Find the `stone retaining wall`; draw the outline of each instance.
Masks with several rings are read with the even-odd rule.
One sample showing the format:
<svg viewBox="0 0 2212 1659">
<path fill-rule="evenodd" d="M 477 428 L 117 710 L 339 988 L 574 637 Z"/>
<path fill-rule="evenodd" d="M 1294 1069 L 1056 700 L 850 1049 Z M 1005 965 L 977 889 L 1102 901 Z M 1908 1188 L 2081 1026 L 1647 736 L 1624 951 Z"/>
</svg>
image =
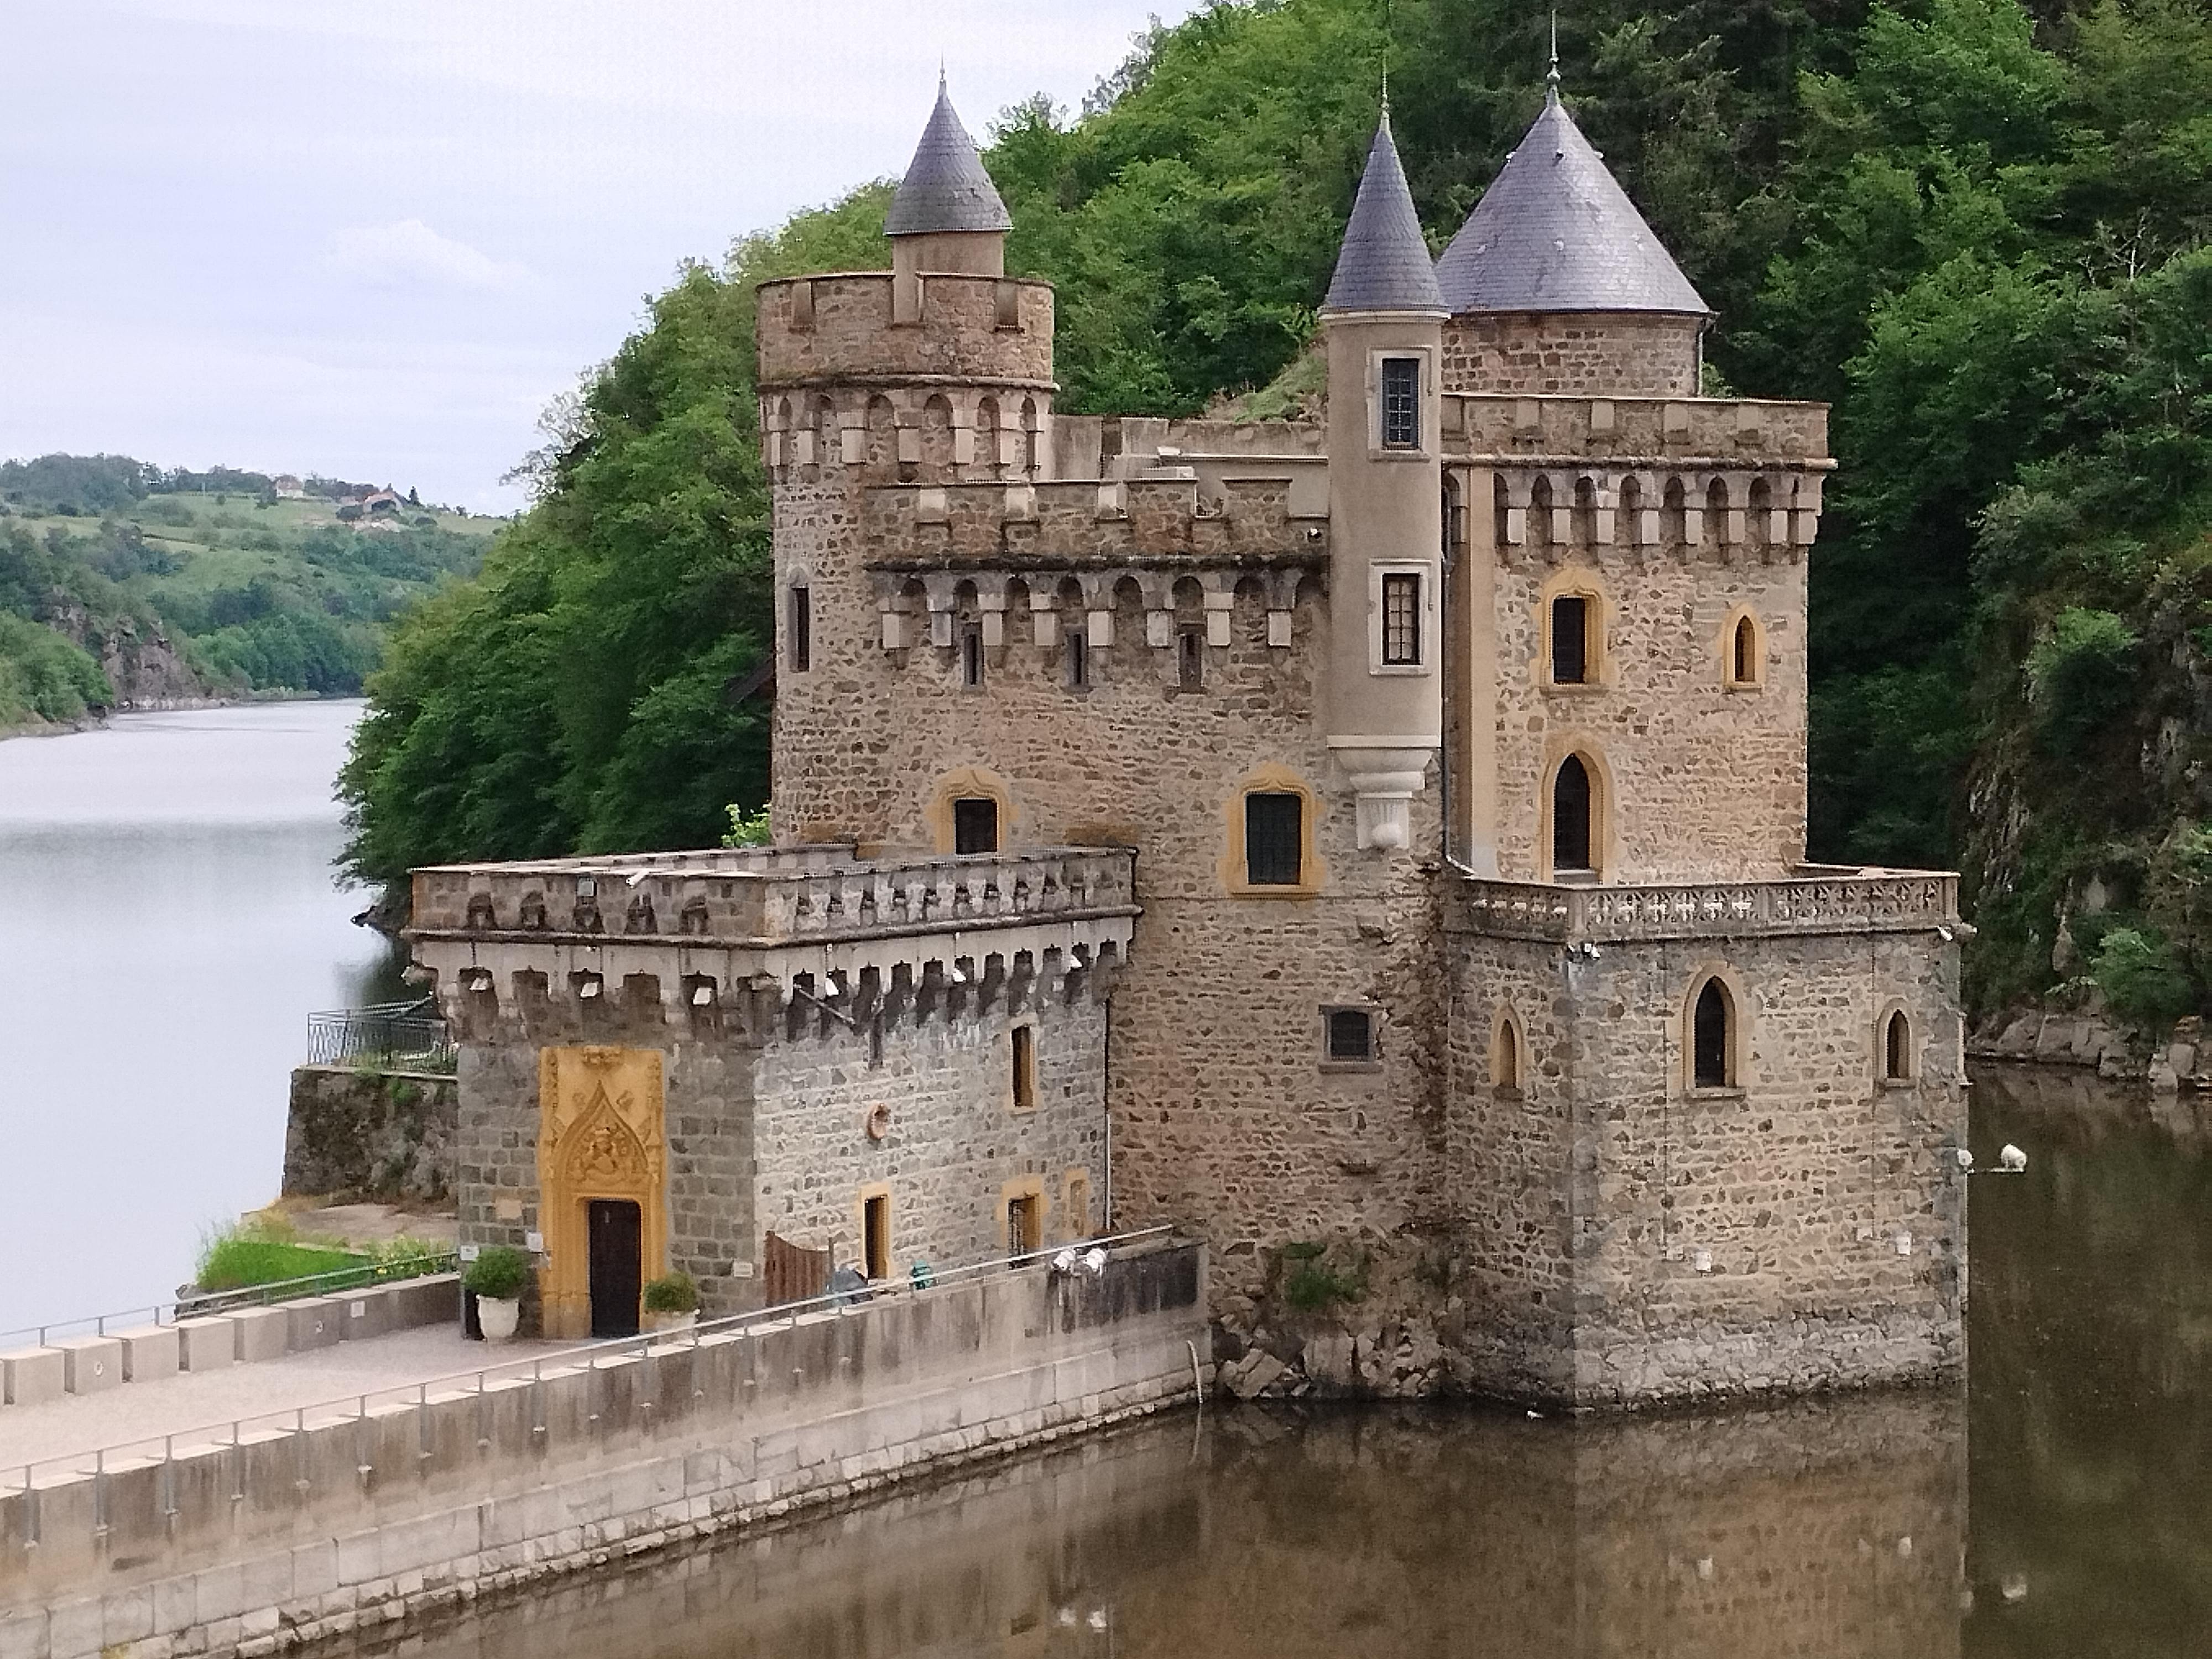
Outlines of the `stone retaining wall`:
<svg viewBox="0 0 2212 1659">
<path fill-rule="evenodd" d="M 1036 1267 L 869 1304 L 622 1348 L 585 1363 L 527 1367 L 481 1387 L 449 1387 L 318 1427 L 251 1435 L 240 1443 L 177 1448 L 173 1460 L 111 1461 L 103 1474 L 0 1495 L 0 1659 L 267 1652 L 859 1492 L 912 1474 L 1058 1438 L 1187 1398 L 1206 1351 L 1201 1246 L 1169 1242 L 1119 1254 L 1098 1277 Z"/>
<path fill-rule="evenodd" d="M 285 1195 L 332 1196 L 356 1201 L 449 1203 L 458 1113 L 457 1079 L 445 1073 L 380 1072 L 312 1066 L 296 1068 L 292 1075 L 282 1192 Z"/>
</svg>

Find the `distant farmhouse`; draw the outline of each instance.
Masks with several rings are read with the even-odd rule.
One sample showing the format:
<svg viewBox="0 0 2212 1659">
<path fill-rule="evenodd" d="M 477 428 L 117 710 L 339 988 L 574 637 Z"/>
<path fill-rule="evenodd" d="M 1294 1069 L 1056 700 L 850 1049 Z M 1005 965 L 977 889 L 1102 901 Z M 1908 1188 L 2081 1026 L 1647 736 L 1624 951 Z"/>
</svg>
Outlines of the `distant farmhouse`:
<svg viewBox="0 0 2212 1659">
<path fill-rule="evenodd" d="M 1076 416 L 1054 411 L 1053 288 L 1004 274 L 1007 213 L 943 92 L 887 218 L 893 269 L 763 283 L 757 334 L 777 597 L 772 848 L 436 868 L 416 875 L 411 943 L 460 1033 L 462 1239 L 536 1251 L 527 1317 L 562 1337 L 635 1330 L 641 1279 L 684 1268 L 716 1313 L 819 1291 L 834 1261 L 877 1281 L 1160 1223 L 1206 1240 L 1216 1307 L 1230 1329 L 1304 1330 L 1308 1372 L 1346 1389 L 1475 1389 L 1585 1404 L 1886 1382 L 1963 1363 L 1965 1097 L 1954 877 L 1806 862 L 1806 573 L 1830 470 L 1824 405 L 1700 396 L 1701 337 L 1712 316 L 1570 117 L 1554 76 L 1544 108 L 1441 258 L 1431 259 L 1384 112 L 1322 313 L 1328 407 L 1311 422 Z"/>
</svg>

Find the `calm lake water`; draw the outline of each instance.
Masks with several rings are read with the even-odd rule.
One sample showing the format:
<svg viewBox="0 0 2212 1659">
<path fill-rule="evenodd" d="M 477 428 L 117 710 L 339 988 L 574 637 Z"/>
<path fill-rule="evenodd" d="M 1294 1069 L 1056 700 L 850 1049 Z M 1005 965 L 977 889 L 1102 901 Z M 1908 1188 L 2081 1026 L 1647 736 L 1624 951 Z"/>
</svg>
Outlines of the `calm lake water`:
<svg viewBox="0 0 2212 1659">
<path fill-rule="evenodd" d="M 1986 1165 L 2006 1139 L 2029 1150 L 2028 1176 L 1976 1179 L 1972 1198 L 1972 1374 L 1967 1388 L 1698 1414 L 1571 1422 L 1477 1408 L 1187 1414 L 1050 1456 L 368 1642 L 351 1652 L 442 1659 L 2115 1659 L 2212 1652 L 2212 1170 L 2203 1108 L 2163 1106 L 2079 1079 L 1984 1075 L 1976 1093 L 1974 1145 Z"/>
<path fill-rule="evenodd" d="M 366 896 L 339 890 L 332 866 L 343 835 L 331 785 L 361 705 L 331 702 L 121 717 L 100 732 L 0 743 L 0 1116 L 7 1138 L 0 1178 L 0 1329 L 165 1299 L 190 1275 L 202 1230 L 272 1200 L 280 1183 L 289 1072 L 302 1058 L 306 1014 L 361 999 L 388 964 L 381 938 L 349 922 Z"/>
</svg>

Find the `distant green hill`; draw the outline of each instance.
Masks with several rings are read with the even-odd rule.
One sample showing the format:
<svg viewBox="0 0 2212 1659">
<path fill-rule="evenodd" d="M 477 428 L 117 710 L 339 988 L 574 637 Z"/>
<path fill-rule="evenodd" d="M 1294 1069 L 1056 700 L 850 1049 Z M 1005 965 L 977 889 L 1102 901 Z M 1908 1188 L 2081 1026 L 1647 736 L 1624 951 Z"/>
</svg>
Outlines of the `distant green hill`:
<svg viewBox="0 0 2212 1659">
<path fill-rule="evenodd" d="M 381 656 L 386 625 L 444 580 L 474 575 L 500 520 L 422 506 L 406 496 L 359 505 L 376 487 L 318 477 L 303 481 L 225 468 L 205 473 L 163 470 L 127 457 L 54 455 L 0 464 L 0 730 L 81 719 L 91 709 L 203 697 L 258 694 L 356 695 Z"/>
</svg>

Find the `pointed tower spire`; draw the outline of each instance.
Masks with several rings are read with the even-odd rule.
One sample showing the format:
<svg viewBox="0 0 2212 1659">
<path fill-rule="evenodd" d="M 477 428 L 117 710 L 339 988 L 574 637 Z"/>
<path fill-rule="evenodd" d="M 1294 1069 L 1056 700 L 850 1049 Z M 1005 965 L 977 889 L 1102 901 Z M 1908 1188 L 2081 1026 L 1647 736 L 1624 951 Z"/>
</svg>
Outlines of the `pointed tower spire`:
<svg viewBox="0 0 2212 1659">
<path fill-rule="evenodd" d="M 942 65 L 937 102 L 907 172 L 894 197 L 884 222 L 886 234 L 893 237 L 943 233 L 1004 232 L 1012 228 L 1011 217 L 981 162 L 975 143 L 951 105 Z"/>
<path fill-rule="evenodd" d="M 1444 313 L 1445 307 L 1391 131 L 1386 100 L 1372 143 L 1322 309 L 1326 311 L 1378 311 Z"/>
<path fill-rule="evenodd" d="M 1711 312 L 1647 224 L 1559 100 L 1555 46 L 1544 106 L 1437 264 L 1435 274 L 1445 303 L 1454 315 L 1474 312 L 1650 312 L 1705 317 Z"/>
</svg>

